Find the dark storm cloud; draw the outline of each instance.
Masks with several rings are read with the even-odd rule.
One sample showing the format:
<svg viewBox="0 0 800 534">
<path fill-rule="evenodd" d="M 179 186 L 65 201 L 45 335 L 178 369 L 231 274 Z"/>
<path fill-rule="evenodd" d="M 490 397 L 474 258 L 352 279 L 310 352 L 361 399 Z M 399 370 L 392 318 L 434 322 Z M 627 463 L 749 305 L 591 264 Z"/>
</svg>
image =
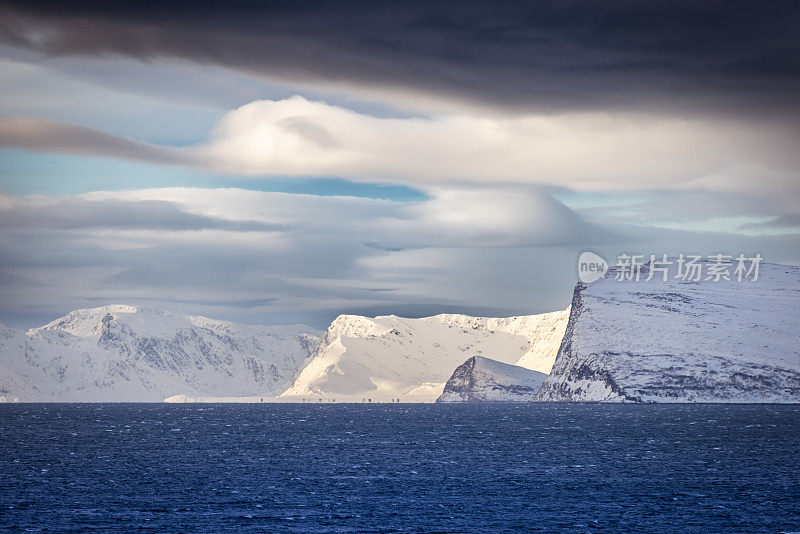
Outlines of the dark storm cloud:
<svg viewBox="0 0 800 534">
<path fill-rule="evenodd" d="M 710 110 L 798 110 L 800 87 L 800 41 L 797 37 L 800 7 L 796 2 L 572 2 L 561 0 L 542 2 L 344 2 L 165 1 L 149 3 L 12 0 L 3 2 L 0 14 L 0 41 L 53 54 L 120 54 L 143 59 L 174 57 L 222 65 L 269 76 L 307 82 L 339 82 L 371 88 L 394 89 L 509 107 L 546 109 L 647 108 L 677 107 Z"/>
</svg>

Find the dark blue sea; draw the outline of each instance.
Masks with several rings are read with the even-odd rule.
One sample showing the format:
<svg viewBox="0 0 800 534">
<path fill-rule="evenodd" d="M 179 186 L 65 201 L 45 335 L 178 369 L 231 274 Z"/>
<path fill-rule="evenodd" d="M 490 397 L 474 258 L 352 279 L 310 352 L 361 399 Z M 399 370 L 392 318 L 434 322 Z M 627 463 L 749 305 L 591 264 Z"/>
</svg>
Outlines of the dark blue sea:
<svg viewBox="0 0 800 534">
<path fill-rule="evenodd" d="M 800 531 L 800 406 L 739 405 L 619 405 L 573 404 L 419 405 L 331 405 L 7 404 L 0 407 L 0 529 L 11 531 L 292 532 L 692 532 L 769 532 Z"/>
</svg>

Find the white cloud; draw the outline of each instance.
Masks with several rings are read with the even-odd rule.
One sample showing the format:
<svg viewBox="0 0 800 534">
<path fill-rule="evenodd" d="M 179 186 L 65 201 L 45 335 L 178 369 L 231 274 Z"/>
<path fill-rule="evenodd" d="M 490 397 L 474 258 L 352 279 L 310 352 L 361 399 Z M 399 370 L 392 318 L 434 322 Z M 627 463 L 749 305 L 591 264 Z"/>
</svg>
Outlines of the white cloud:
<svg viewBox="0 0 800 534">
<path fill-rule="evenodd" d="M 681 190 L 750 193 L 800 200 L 800 153 L 796 150 L 800 137 L 797 128 L 776 122 L 702 117 L 690 118 L 627 113 L 581 113 L 541 115 L 482 115 L 477 112 L 420 118 L 380 118 L 296 96 L 285 100 L 252 102 L 223 115 L 204 143 L 178 148 L 146 144 L 95 130 L 33 119 L 0 119 L 0 143 L 36 150 L 137 159 L 166 164 L 179 164 L 236 175 L 302 177 L 335 177 L 361 181 L 403 183 L 426 189 L 461 184 L 509 184 L 559 186 L 581 191 Z"/>
<path fill-rule="evenodd" d="M 86 199 L 109 202 L 123 198 L 133 201 L 167 201 L 179 203 L 190 213 L 219 220 L 237 220 L 250 225 L 261 224 L 287 227 L 287 231 L 303 231 L 319 236 L 343 232 L 354 240 L 372 247 L 389 249 L 445 246 L 458 248 L 561 245 L 603 241 L 612 235 L 601 228 L 586 223 L 574 212 L 537 188 L 517 186 L 501 187 L 455 187 L 429 189 L 430 199 L 424 202 L 408 203 L 353 197 L 325 197 L 229 189 L 199 189 L 181 188 L 151 189 L 122 192 L 99 192 L 83 195 Z"/>
<path fill-rule="evenodd" d="M 664 188 L 710 189 L 739 191 L 791 185 L 795 194 L 800 156 L 795 149 L 798 133 L 777 124 L 703 118 L 691 119 L 638 114 L 602 113 L 503 116 L 451 115 L 429 118 L 392 119 L 371 117 L 342 108 L 295 97 L 284 100 L 254 102 L 227 113 L 213 130 L 208 142 L 189 151 L 203 164 L 221 171 L 251 175 L 336 176 L 370 181 L 389 180 L 425 186 L 455 182 L 543 184 L 586 190 L 622 190 Z"/>
</svg>

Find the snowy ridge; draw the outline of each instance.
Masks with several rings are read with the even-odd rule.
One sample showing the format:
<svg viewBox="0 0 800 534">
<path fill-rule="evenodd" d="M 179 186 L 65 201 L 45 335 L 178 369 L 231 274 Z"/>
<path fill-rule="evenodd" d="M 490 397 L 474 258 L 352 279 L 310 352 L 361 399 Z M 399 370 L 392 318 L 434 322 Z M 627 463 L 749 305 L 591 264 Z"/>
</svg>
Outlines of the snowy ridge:
<svg viewBox="0 0 800 534">
<path fill-rule="evenodd" d="M 318 343 L 320 333 L 306 326 L 250 326 L 196 316 L 181 315 L 162 310 L 122 305 L 115 305 L 74 311 L 48 324 L 25 333 L 7 328 L 0 330 L 0 396 L 3 400 L 48 401 L 158 401 L 175 394 L 220 396 L 276 395 L 290 384 L 298 368 Z"/>
<path fill-rule="evenodd" d="M 554 367 L 542 387 L 537 399 L 550 401 L 659 402 L 800 402 L 800 268 L 762 263 L 758 281 L 683 282 L 679 280 L 615 281 L 613 270 L 603 279 L 588 286 L 580 284 L 575 289 L 569 322 Z"/>
<path fill-rule="evenodd" d="M 547 374 L 523 368 L 517 365 L 510 365 L 487 358 L 476 356 L 469 359 L 457 368 L 445 385 L 442 395 L 438 398 L 436 402 L 475 402 L 498 401 L 512 401 L 517 402 L 534 400 Z"/>
<path fill-rule="evenodd" d="M 396 398 L 411 402 L 434 402 L 441 394 L 446 382 L 456 368 L 471 356 L 489 355 L 500 362 L 520 365 L 540 371 L 549 371 L 562 338 L 569 314 L 568 310 L 546 314 L 505 318 L 485 318 L 454 314 L 445 314 L 417 319 L 386 316 L 371 318 L 343 314 L 331 323 L 313 357 L 300 373 L 292 386 L 283 393 L 282 397 L 305 398 L 321 397 L 341 400 L 390 400 Z"/>
</svg>

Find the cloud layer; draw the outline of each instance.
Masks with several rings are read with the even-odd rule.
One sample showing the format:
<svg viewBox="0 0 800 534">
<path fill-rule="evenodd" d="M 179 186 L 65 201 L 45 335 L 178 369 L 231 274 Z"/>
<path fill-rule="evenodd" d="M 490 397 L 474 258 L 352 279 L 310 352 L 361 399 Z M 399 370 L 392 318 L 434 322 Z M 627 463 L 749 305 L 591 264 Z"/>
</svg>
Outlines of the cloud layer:
<svg viewBox="0 0 800 534">
<path fill-rule="evenodd" d="M 751 237 L 733 234 L 686 232 L 614 223 L 607 228 L 591 223 L 535 188 L 498 189 L 474 187 L 442 190 L 426 202 L 406 203 L 351 197 L 325 197 L 228 189 L 179 188 L 97 193 L 62 197 L 0 197 L 0 247 L 8 253 L 0 255 L 0 317 L 4 322 L 26 316 L 49 317 L 74 309 L 118 302 L 146 303 L 187 312 L 254 322 L 306 321 L 321 326 L 340 313 L 425 315 L 443 312 L 508 315 L 549 311 L 567 306 L 575 280 L 574 265 L 579 252 L 589 247 L 613 259 L 617 253 L 761 253 L 768 261 L 800 261 L 800 234 Z"/>
<path fill-rule="evenodd" d="M 414 204 L 350 197 L 321 197 L 229 189 L 213 190 L 179 188 L 97 193 L 63 197 L 0 197 L 0 246 L 15 253 L 0 257 L 0 317 L 87 306 L 102 302 L 146 302 L 196 313 L 283 322 L 295 317 L 321 324 L 343 310 L 419 313 L 462 310 L 522 309 L 520 301 L 510 303 L 508 289 L 499 281 L 496 296 L 485 301 L 486 283 L 463 294 L 463 283 L 475 284 L 481 265 L 493 264 L 510 249 L 580 244 L 610 236 L 608 232 L 582 221 L 575 213 L 537 190 L 519 190 L 514 196 L 485 189 L 448 190 L 430 201 Z M 559 295 L 530 304 L 535 308 L 552 308 Z M 470 265 L 460 263 L 470 257 Z"/>
<path fill-rule="evenodd" d="M 160 164 L 169 164 L 188 163 L 187 158 L 173 149 L 155 146 L 89 128 L 40 119 L 23 117 L 0 119 L 0 145 L 37 151 L 131 159 Z"/>
<path fill-rule="evenodd" d="M 445 115 L 428 118 L 378 118 L 297 96 L 280 101 L 255 101 L 224 115 L 203 143 L 178 149 L 147 144 L 90 129 L 34 119 L 0 119 L 0 144 L 39 150 L 126 158 L 166 164 L 181 164 L 224 173 L 253 176 L 336 177 L 372 182 L 399 182 L 428 188 L 455 183 L 535 184 L 589 191 L 615 191 L 674 189 L 745 193 L 771 192 L 800 199 L 800 153 L 795 149 L 800 140 L 800 129 L 769 120 L 696 119 L 624 113 L 579 113 L 506 117 L 471 115 Z"/>
<path fill-rule="evenodd" d="M 214 63 L 265 76 L 315 84 L 354 87 L 364 92 L 413 100 L 428 97 L 518 109 L 554 110 L 599 109 L 672 109 L 742 111 L 798 111 L 800 88 L 800 44 L 796 38 L 800 10 L 795 2 L 772 2 L 767 6 L 746 2 L 537 2 L 374 2 L 366 9 L 362 2 L 308 3 L 184 1 L 166 0 L 146 7 L 123 2 L 4 1 L 0 15 L 0 41 L 53 54 L 117 54 L 143 59 L 180 58 L 206 64 Z"/>
</svg>

